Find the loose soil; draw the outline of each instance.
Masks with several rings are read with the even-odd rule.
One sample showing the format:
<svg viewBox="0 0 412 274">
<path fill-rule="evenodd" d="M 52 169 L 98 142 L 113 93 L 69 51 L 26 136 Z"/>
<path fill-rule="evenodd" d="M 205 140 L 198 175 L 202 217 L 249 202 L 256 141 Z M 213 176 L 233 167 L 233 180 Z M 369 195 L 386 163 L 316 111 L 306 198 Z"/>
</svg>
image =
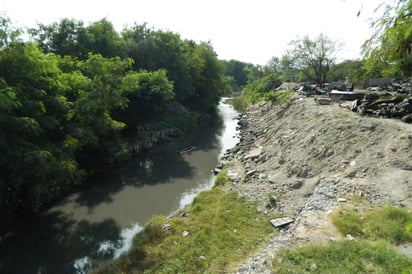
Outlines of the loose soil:
<svg viewBox="0 0 412 274">
<path fill-rule="evenodd" d="M 333 102 L 329 105 L 319 105 L 313 97 L 304 97 L 296 94 L 292 102 L 287 105 L 279 106 L 264 102 L 251 106 L 249 112 L 240 117 L 241 142 L 224 156 L 224 164 L 232 181 L 231 188 L 238 191 L 241 196 L 258 203 L 258 208 L 270 216 L 277 214 L 294 218 L 294 222 L 285 228 L 254 256 L 238 269 L 238 273 L 270 273 L 270 262 L 281 248 L 290 248 L 312 242 L 328 242 L 352 236 L 340 234 L 330 221 L 331 213 L 341 205 L 354 206 L 363 211 L 374 205 L 390 205 L 412 208 L 412 126 L 399 120 L 373 117 L 360 115 L 340 106 L 340 102 Z"/>
</svg>

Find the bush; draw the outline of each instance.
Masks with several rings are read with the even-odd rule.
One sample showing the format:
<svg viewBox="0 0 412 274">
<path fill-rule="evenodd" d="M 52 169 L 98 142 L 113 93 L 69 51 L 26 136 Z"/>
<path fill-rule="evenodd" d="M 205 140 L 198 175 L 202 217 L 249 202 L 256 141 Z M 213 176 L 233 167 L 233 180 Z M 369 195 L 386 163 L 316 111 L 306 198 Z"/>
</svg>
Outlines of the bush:
<svg viewBox="0 0 412 274">
<path fill-rule="evenodd" d="M 226 169 L 222 169 L 217 175 L 215 179 L 215 186 L 222 186 L 226 184 L 226 183 L 230 181 L 228 174 Z"/>
<path fill-rule="evenodd" d="M 233 105 L 234 109 L 240 112 L 246 112 L 247 110 L 248 104 L 249 102 L 246 96 L 242 95 L 234 97 L 233 97 L 230 102 Z"/>
<path fill-rule="evenodd" d="M 404 208 L 398 208 L 390 206 L 385 206 L 362 213 L 350 208 L 344 208 L 340 209 L 331 217 L 334 224 L 342 234 L 349 234 L 366 239 L 375 240 L 384 239 L 394 244 L 398 244 L 405 242 L 412 241 L 412 231 L 407 229 L 408 225 L 412 223 L 412 213 Z"/>
<path fill-rule="evenodd" d="M 275 104 L 282 104 L 286 103 L 286 104 L 290 103 L 294 93 L 296 93 L 292 90 L 287 90 L 289 91 L 278 91 L 272 92 L 265 94 L 264 98 L 266 101 L 270 101 Z"/>
</svg>

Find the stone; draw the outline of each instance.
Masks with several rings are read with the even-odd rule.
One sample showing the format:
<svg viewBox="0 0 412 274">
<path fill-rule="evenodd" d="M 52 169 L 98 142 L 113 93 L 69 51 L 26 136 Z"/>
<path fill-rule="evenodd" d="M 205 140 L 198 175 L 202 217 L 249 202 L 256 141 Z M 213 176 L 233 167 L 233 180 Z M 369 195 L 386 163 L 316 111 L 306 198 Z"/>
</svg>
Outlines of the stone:
<svg viewBox="0 0 412 274">
<path fill-rule="evenodd" d="M 412 244 L 403 244 L 398 246 L 398 251 L 399 249 L 400 253 L 409 258 L 412 259 Z"/>
<path fill-rule="evenodd" d="M 297 181 L 296 181 L 291 184 L 291 188 L 294 189 L 298 189 L 302 187 L 303 185 L 303 180 L 299 180 Z"/>
<path fill-rule="evenodd" d="M 279 218 L 271 219 L 270 222 L 275 228 L 280 228 L 290 224 L 294 222 L 294 219 L 290 217 L 283 217 Z"/>
<path fill-rule="evenodd" d="M 315 101 L 320 105 L 330 105 L 331 103 L 331 99 L 328 98 L 318 97 L 314 99 L 316 100 Z"/>
<path fill-rule="evenodd" d="M 171 226 L 168 224 L 162 224 L 161 226 L 162 230 L 166 231 L 170 231 L 171 230 Z"/>
<path fill-rule="evenodd" d="M 260 157 L 261 154 L 263 150 L 263 147 L 261 146 L 257 147 L 253 147 L 249 149 L 251 150 L 249 150 L 244 158 L 245 158 L 245 160 L 251 159 L 252 160 Z"/>
<path fill-rule="evenodd" d="M 220 171 L 221 173 L 221 169 L 219 168 L 214 168 L 213 172 L 216 176 Z"/>
<path fill-rule="evenodd" d="M 403 170 L 407 170 L 411 171 L 412 169 L 412 164 L 408 163 L 403 160 L 395 159 L 397 160 L 393 160 L 391 164 L 392 164 L 392 166 Z"/>
<path fill-rule="evenodd" d="M 251 170 L 247 172 L 246 175 L 248 177 L 252 176 L 258 171 L 256 170 Z"/>
</svg>

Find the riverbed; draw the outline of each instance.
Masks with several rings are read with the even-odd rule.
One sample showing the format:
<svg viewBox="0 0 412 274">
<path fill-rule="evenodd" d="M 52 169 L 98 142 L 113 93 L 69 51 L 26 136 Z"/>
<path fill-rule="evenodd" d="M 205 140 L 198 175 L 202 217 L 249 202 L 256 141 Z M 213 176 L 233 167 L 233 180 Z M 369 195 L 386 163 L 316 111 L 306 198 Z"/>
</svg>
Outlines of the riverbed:
<svg viewBox="0 0 412 274">
<path fill-rule="evenodd" d="M 170 215 L 187 204 L 201 191 L 212 188 L 214 179 L 213 170 L 218 164 L 220 158 L 226 150 L 238 143 L 237 120 L 238 113 L 229 105 L 221 102 L 218 107 L 220 120 L 203 126 L 182 138 L 162 144 L 151 150 L 123 163 L 119 166 L 92 178 L 81 187 L 32 221 L 24 224 L 0 244 L 0 273 L 86 273 L 103 261 L 114 259 L 129 249 L 132 237 L 141 230 L 143 225 L 154 215 Z"/>
</svg>

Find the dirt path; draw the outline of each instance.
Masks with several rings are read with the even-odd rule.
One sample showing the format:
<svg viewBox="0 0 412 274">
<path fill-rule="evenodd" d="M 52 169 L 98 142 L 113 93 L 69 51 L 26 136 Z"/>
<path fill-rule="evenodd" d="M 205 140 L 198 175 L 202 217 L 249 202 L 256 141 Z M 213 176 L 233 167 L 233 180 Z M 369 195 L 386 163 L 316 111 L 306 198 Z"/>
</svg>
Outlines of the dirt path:
<svg viewBox="0 0 412 274">
<path fill-rule="evenodd" d="M 294 218 L 295 222 L 278 236 L 272 239 L 271 243 L 239 269 L 239 273 L 270 273 L 269 260 L 275 256 L 279 248 L 298 245 L 311 241 L 328 241 L 342 238 L 330 221 L 330 213 L 341 204 L 351 204 L 365 208 L 377 204 L 390 204 L 412 208 L 412 126 L 398 120 L 362 116 L 334 103 L 330 105 L 318 105 L 313 98 L 296 96 L 291 105 L 286 108 L 263 103 L 254 106 L 241 119 L 241 142 L 227 155 L 226 166 L 233 182 L 232 188 L 237 190 L 241 195 L 258 202 L 259 209 L 270 214 L 278 213 Z"/>
</svg>

